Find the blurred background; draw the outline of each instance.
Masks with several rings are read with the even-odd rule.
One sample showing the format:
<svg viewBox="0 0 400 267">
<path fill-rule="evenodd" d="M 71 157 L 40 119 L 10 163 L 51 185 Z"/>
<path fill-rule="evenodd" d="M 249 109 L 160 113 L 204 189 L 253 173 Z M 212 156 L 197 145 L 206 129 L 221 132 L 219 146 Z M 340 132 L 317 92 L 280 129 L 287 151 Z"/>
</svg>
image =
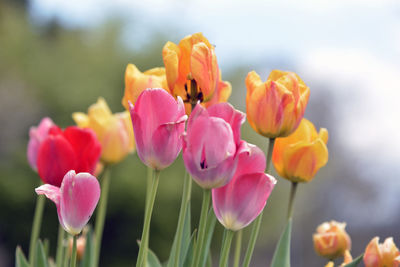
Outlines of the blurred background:
<svg viewBox="0 0 400 267">
<path fill-rule="evenodd" d="M 163 65 L 161 50 L 166 41 L 179 42 L 184 36 L 200 31 L 214 44 L 224 80 L 230 81 L 234 87 L 229 102 L 244 112 L 246 91 L 244 80 L 249 71 L 256 70 L 265 80 L 272 69 L 295 70 L 311 89 L 306 115 L 318 127 L 326 127 L 329 132 L 329 161 L 311 183 L 300 185 L 295 205 L 292 250 L 292 263 L 294 267 L 323 266 L 325 262 L 315 254 L 312 243 L 312 233 L 319 224 L 328 220 L 345 221 L 353 243 L 352 253 L 355 257 L 361 253 L 371 238 L 392 236 L 400 247 L 400 114 L 398 102 L 400 98 L 400 3 L 396 1 L 270 1 L 215 1 L 211 0 L 175 1 L 38 0 L 1 0 L 0 8 L 0 266 L 13 266 L 15 247 L 19 244 L 27 252 L 36 197 L 33 189 L 39 185 L 39 178 L 29 167 L 26 157 L 29 127 L 38 124 L 42 117 L 49 116 L 62 127 L 73 124 L 71 112 L 84 111 L 102 95 L 115 113 L 123 110 L 121 99 L 123 95 L 125 66 L 129 63 L 135 63 L 141 71 Z M 131 155 L 112 170 L 112 179 L 100 266 L 133 266 L 137 252 L 136 239 L 140 238 L 143 216 L 146 169 L 136 155 Z M 183 181 L 183 159 L 179 159 L 162 174 L 152 224 L 150 246 L 163 261 L 167 259 L 176 225 Z M 285 221 L 290 183 L 280 178 L 266 208 L 252 266 L 268 266 L 276 243 Z M 54 255 L 58 225 L 55 205 L 47 200 L 41 236 L 50 240 Z M 242 138 L 267 150 L 267 140 L 256 134 L 246 122 L 242 130 Z M 199 188 L 194 185 L 192 207 L 193 221 L 196 225 L 201 202 Z M 218 259 L 222 228 L 217 222 L 213 245 L 213 258 Z M 245 233 L 245 243 L 249 234 L 248 229 Z"/>
</svg>

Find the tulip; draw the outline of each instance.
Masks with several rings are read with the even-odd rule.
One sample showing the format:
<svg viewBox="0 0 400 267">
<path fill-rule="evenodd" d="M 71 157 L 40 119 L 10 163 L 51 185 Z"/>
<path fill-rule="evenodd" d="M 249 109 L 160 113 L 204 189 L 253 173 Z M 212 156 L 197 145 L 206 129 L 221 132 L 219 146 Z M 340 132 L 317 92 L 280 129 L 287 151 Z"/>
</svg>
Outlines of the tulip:
<svg viewBox="0 0 400 267">
<path fill-rule="evenodd" d="M 76 235 L 80 233 L 89 220 L 96 206 L 100 196 L 100 187 L 97 178 L 88 173 L 80 173 L 76 174 L 75 171 L 71 170 L 64 177 L 60 187 L 48 184 L 43 185 L 35 189 L 36 193 L 39 195 L 44 195 L 56 204 L 59 221 L 61 225 L 66 231 L 72 235 Z"/>
<path fill-rule="evenodd" d="M 400 253 L 394 242 L 392 237 L 386 239 L 383 244 L 379 242 L 379 237 L 374 237 L 367 246 L 365 251 L 363 260 L 366 267 L 396 267 L 400 266 Z"/>
<path fill-rule="evenodd" d="M 315 250 L 320 256 L 325 257 L 329 259 L 334 259 L 344 255 L 345 251 L 351 249 L 351 240 L 349 236 L 345 231 L 346 223 L 341 223 L 334 221 L 330 222 L 326 222 L 318 226 L 316 232 L 313 236 L 314 246 Z"/>
<path fill-rule="evenodd" d="M 102 150 L 101 159 L 106 163 L 118 163 L 134 150 L 134 139 L 132 126 L 131 124 L 129 112 L 125 111 L 120 113 L 112 114 L 107 104 L 103 98 L 99 98 L 97 102 L 89 107 L 87 116 L 85 113 L 77 112 L 73 113 L 72 117 L 79 127 L 92 129 L 95 133 L 102 146 Z"/>
<path fill-rule="evenodd" d="M 238 161 L 236 171 L 232 179 L 227 185 L 218 188 L 212 189 L 212 196 L 214 211 L 217 218 L 222 225 L 227 229 L 235 231 L 242 229 L 251 223 L 261 212 L 264 208 L 270 194 L 276 183 L 276 179 L 273 177 L 264 173 L 266 165 L 266 161 L 264 153 L 256 146 L 248 144 L 249 152 L 241 153 L 238 157 Z"/>
<path fill-rule="evenodd" d="M 207 189 L 215 188 L 223 186 L 229 182 L 235 172 L 237 161 L 237 156 L 246 148 L 240 137 L 240 128 L 245 119 L 245 115 L 241 112 L 234 109 L 229 103 L 222 103 L 211 106 L 207 110 L 200 105 L 196 106 L 189 118 L 186 135 L 183 139 L 183 157 L 186 168 L 193 178 L 202 188 Z"/>
<path fill-rule="evenodd" d="M 133 64 L 128 64 L 126 68 L 125 75 L 125 89 L 124 96 L 122 100 L 122 105 L 129 111 L 129 106 L 128 101 L 135 104 L 139 96 L 145 89 L 150 88 L 162 88 L 169 92 L 168 86 L 166 81 L 165 68 L 153 68 L 146 71 L 142 72 Z"/>
<path fill-rule="evenodd" d="M 89 129 L 81 129 L 75 126 L 68 127 L 64 130 L 62 130 L 56 126 L 53 126 L 49 131 L 47 138 L 41 143 L 38 153 L 37 163 L 39 176 L 44 183 L 53 185 L 59 187 L 65 174 L 70 170 L 73 169 L 79 172 L 88 172 L 93 174 L 96 168 L 97 163 L 100 157 L 101 151 L 101 146 L 94 132 Z"/>
<path fill-rule="evenodd" d="M 304 114 L 308 101 L 310 92 L 308 88 L 298 75 L 292 72 L 285 72 L 277 70 L 273 70 L 269 76 L 266 82 L 263 83 L 259 75 L 254 71 L 250 72 L 246 78 L 247 95 L 246 97 L 247 117 L 250 124 L 256 132 L 266 137 L 271 138 L 284 137 L 289 135 L 296 130 Z"/>
<path fill-rule="evenodd" d="M 177 101 L 163 89 L 147 89 L 141 93 L 135 105 L 130 104 L 130 111 L 137 149 L 137 154 L 144 164 L 156 170 L 161 170 L 172 164 L 181 151 L 182 146 L 181 137 L 184 131 L 186 121 L 187 117 L 182 99 L 179 96 Z"/>
<path fill-rule="evenodd" d="M 48 134 L 49 131 L 51 127 L 55 126 L 55 125 L 51 119 L 47 117 L 46 117 L 41 120 L 41 121 L 37 127 L 31 127 L 29 133 L 29 137 L 30 137 L 28 145 L 27 154 L 28 161 L 30 165 L 33 170 L 37 171 L 37 157 L 40 146 L 43 141 L 47 138 Z"/>
<path fill-rule="evenodd" d="M 306 119 L 303 119 L 297 130 L 291 136 L 276 139 L 273 152 L 272 159 L 275 168 L 280 176 L 294 182 L 307 182 L 311 181 L 319 169 L 327 163 L 328 159 L 328 150 L 326 145 L 328 140 L 328 131 L 324 128 L 320 128 L 319 134 L 312 123 Z"/>
<path fill-rule="evenodd" d="M 196 98 L 202 102 L 208 102 L 213 96 L 217 86 L 219 75 L 219 71 L 214 46 L 210 44 L 208 40 L 200 32 L 183 38 L 178 45 L 168 41 L 163 48 L 162 54 L 165 67 L 168 86 L 171 92 L 175 97 L 180 96 L 185 102 L 189 102 L 192 88 L 188 88 L 189 85 L 188 78 L 189 77 L 195 81 L 197 88 L 195 88 L 196 94 Z"/>
</svg>

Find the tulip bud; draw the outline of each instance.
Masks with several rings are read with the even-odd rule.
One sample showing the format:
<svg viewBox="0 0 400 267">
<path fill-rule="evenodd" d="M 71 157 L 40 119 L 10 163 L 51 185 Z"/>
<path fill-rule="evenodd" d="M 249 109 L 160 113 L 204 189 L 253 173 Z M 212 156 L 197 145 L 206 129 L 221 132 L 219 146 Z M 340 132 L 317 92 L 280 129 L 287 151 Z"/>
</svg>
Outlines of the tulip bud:
<svg viewBox="0 0 400 267">
<path fill-rule="evenodd" d="M 138 97 L 145 89 L 150 88 L 162 88 L 169 93 L 169 91 L 166 79 L 165 68 L 153 68 L 146 71 L 142 73 L 134 64 L 130 64 L 126 67 L 125 76 L 125 87 L 124 96 L 122 100 L 122 104 L 128 111 L 129 109 L 128 100 L 133 104 L 135 104 Z"/>
<path fill-rule="evenodd" d="M 257 147 L 247 143 L 248 151 L 241 153 L 238 157 L 238 161 L 236 171 L 232 179 L 227 185 L 218 188 L 212 189 L 213 208 L 216 216 L 220 223 L 226 228 L 235 231 L 242 229 L 251 223 L 261 212 L 265 206 L 270 194 L 276 183 L 276 179 L 273 177 L 264 173 L 266 162 L 264 153 Z"/>
<path fill-rule="evenodd" d="M 236 168 L 238 155 L 245 147 L 240 139 L 240 128 L 246 118 L 243 113 L 234 109 L 229 103 L 221 103 L 212 106 L 207 109 L 198 104 L 190 115 L 187 128 L 187 132 L 183 139 L 183 157 L 186 168 L 196 182 L 202 187 L 206 189 L 216 188 L 227 184 L 232 178 Z"/>
<path fill-rule="evenodd" d="M 334 259 L 344 255 L 345 251 L 351 249 L 351 241 L 349 235 L 345 232 L 346 223 L 339 223 L 335 221 L 326 222 L 318 226 L 316 232 L 313 236 L 314 246 L 316 252 L 321 256 L 330 259 Z"/>
<path fill-rule="evenodd" d="M 367 246 L 365 251 L 363 260 L 366 267 L 396 267 L 400 266 L 400 253 L 394 242 L 392 237 L 386 239 L 383 244 L 379 244 L 379 237 L 374 237 Z"/>
<path fill-rule="evenodd" d="M 193 78 L 197 85 L 197 99 L 202 102 L 208 102 L 213 96 L 217 86 L 219 75 L 219 70 L 214 48 L 204 36 L 200 32 L 183 38 L 178 45 L 168 41 L 163 48 L 163 52 L 162 52 L 169 89 L 174 96 L 179 96 L 186 101 L 189 101 L 190 90 L 192 89 L 187 87 L 188 82 L 187 78 L 189 75 Z"/>
<path fill-rule="evenodd" d="M 271 138 L 284 137 L 290 135 L 298 126 L 304 114 L 308 101 L 310 90 L 300 78 L 298 75 L 292 72 L 285 72 L 277 70 L 273 70 L 265 83 L 263 83 L 259 75 L 254 71 L 250 72 L 247 76 L 246 80 L 247 94 L 246 98 L 247 116 L 249 123 L 256 132 L 266 137 Z"/>
<path fill-rule="evenodd" d="M 289 136 L 284 138 L 277 138 L 275 142 L 272 158 L 272 161 L 276 170 L 280 176 L 294 182 L 310 182 L 316 174 L 318 170 L 326 164 L 328 160 L 328 150 L 326 145 L 328 140 L 328 131 L 324 128 L 320 128 L 319 134 L 312 123 L 304 118 L 295 132 Z"/>
<path fill-rule="evenodd" d="M 154 169 L 161 170 L 171 165 L 181 151 L 182 146 L 181 137 L 184 131 L 187 115 L 185 115 L 184 104 L 179 96 L 177 101 L 163 89 L 147 89 L 141 93 L 134 107 L 131 103 L 130 111 L 137 149 L 137 154 L 144 164 Z"/>
<path fill-rule="evenodd" d="M 73 126 L 68 127 L 64 130 L 62 130 L 56 126 L 53 126 L 49 131 L 47 138 L 41 143 L 38 153 L 37 163 L 39 176 L 44 183 L 53 185 L 59 187 L 65 174 L 70 170 L 73 169 L 79 172 L 88 172 L 93 174 L 96 168 L 97 163 L 100 157 L 101 151 L 101 146 L 96 137 L 95 133 L 89 129 L 83 129 Z"/>
<path fill-rule="evenodd" d="M 37 127 L 31 127 L 29 133 L 29 137 L 30 137 L 27 150 L 27 155 L 28 161 L 30 165 L 33 170 L 37 171 L 37 158 L 39 149 L 42 142 L 47 138 L 48 134 L 49 131 L 51 127 L 55 126 L 55 125 L 51 119 L 47 117 L 46 117 L 41 120 L 41 121 Z"/>
<path fill-rule="evenodd" d="M 88 173 L 79 173 L 77 174 L 72 170 L 67 173 L 63 179 L 60 187 L 48 184 L 43 185 L 35 189 L 36 193 L 40 195 L 44 194 L 48 198 L 56 204 L 59 221 L 61 225 L 66 231 L 72 235 L 76 235 L 80 233 L 89 220 L 98 202 L 100 195 L 100 186 L 97 180 L 97 178 Z"/>
<path fill-rule="evenodd" d="M 89 107 L 87 115 L 80 112 L 73 113 L 72 117 L 79 127 L 92 129 L 95 133 L 102 146 L 102 150 L 101 159 L 106 163 L 116 163 L 122 160 L 130 153 L 134 150 L 134 139 L 132 126 L 131 124 L 129 112 L 125 111 L 120 113 L 112 114 L 107 104 L 103 98 L 99 98 L 97 102 Z"/>
</svg>

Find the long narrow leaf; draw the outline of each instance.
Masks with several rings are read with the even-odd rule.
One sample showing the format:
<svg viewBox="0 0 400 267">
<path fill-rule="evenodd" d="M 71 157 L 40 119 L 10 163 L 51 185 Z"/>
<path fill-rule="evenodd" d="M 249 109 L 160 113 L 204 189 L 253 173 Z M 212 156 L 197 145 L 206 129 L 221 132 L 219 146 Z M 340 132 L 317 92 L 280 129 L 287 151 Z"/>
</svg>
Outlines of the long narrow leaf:
<svg viewBox="0 0 400 267">
<path fill-rule="evenodd" d="M 345 265 L 344 267 L 357 267 L 359 265 L 363 258 L 364 254 L 362 254 L 359 256 L 350 263 Z"/>
<path fill-rule="evenodd" d="M 208 257 L 208 252 L 210 251 L 210 247 L 213 235 L 216 222 L 216 217 L 214 213 L 213 208 L 211 207 L 208 213 L 206 228 L 206 236 L 202 253 L 202 257 L 200 260 L 200 267 L 204 267 Z"/>
<path fill-rule="evenodd" d="M 194 251 L 193 250 L 196 244 L 196 240 L 197 230 L 195 229 L 192 234 L 191 238 L 187 251 L 186 251 L 184 260 L 183 267 L 190 267 L 191 265 L 192 264 Z"/>
<path fill-rule="evenodd" d="M 274 253 L 273 259 L 272 260 L 271 267 L 290 267 L 290 253 L 291 235 L 292 223 L 292 219 L 290 218 L 280 238 Z"/>
<path fill-rule="evenodd" d="M 94 263 L 94 246 L 93 231 L 91 227 L 89 227 L 89 229 L 86 235 L 86 242 L 84 254 L 80 265 L 82 267 L 93 267 Z"/>
<path fill-rule="evenodd" d="M 34 263 L 34 267 L 48 267 L 48 263 L 45 252 L 43 244 L 41 240 L 38 240 L 36 246 L 35 259 Z"/>
<path fill-rule="evenodd" d="M 147 254 L 147 267 L 162 267 L 162 265 L 155 253 L 149 248 Z M 141 243 L 138 239 L 137 241 L 139 248 L 141 244 Z"/>
<path fill-rule="evenodd" d="M 18 267 L 28 267 L 30 266 L 20 246 L 17 246 L 16 251 L 15 266 Z"/>
</svg>

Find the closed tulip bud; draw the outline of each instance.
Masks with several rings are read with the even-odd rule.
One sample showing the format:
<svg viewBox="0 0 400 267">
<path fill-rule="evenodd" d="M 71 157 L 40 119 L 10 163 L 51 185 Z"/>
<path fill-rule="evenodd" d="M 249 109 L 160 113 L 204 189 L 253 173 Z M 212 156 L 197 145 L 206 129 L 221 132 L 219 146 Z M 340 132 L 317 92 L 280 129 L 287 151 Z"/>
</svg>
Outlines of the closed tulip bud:
<svg viewBox="0 0 400 267">
<path fill-rule="evenodd" d="M 260 76 L 254 71 L 250 72 L 247 76 L 246 80 L 247 94 L 246 98 L 247 116 L 249 123 L 256 132 L 266 137 L 271 138 L 284 137 L 289 135 L 295 131 L 304 115 L 305 110 L 308 102 L 310 91 L 298 75 L 292 72 L 286 72 L 277 70 L 273 70 L 269 76 L 266 82 L 262 82 Z"/>
<path fill-rule="evenodd" d="M 211 106 L 208 110 L 198 104 L 190 115 L 187 128 L 187 132 L 183 139 L 183 158 L 186 168 L 196 182 L 202 187 L 206 189 L 216 188 L 225 185 L 231 180 L 236 169 L 237 161 L 237 157 L 242 150 L 246 149 L 244 143 L 240 139 L 240 128 L 245 119 L 245 115 L 241 112 L 234 109 L 229 103 L 222 103 Z"/>
<path fill-rule="evenodd" d="M 106 163 L 117 163 L 124 159 L 129 153 L 133 152 L 135 146 L 132 126 L 130 118 L 129 112 L 125 111 L 120 113 L 112 114 L 107 104 L 103 98 L 99 98 L 97 102 L 89 107 L 88 114 L 77 112 L 73 113 L 72 117 L 79 127 L 92 129 L 95 133 L 102 146 L 102 150 L 101 159 Z"/>
<path fill-rule="evenodd" d="M 55 186 L 48 184 L 43 185 L 35 189 L 36 193 L 40 195 L 44 194 L 48 198 L 56 204 L 59 221 L 61 225 L 66 231 L 72 235 L 76 235 L 80 233 L 89 220 L 98 202 L 100 195 L 100 187 L 97 178 L 88 173 L 80 173 L 76 174 L 75 171 L 71 170 L 64 177 L 60 187 Z"/>
<path fill-rule="evenodd" d="M 75 126 L 68 127 L 64 130 L 62 130 L 56 126 L 53 126 L 49 131 L 47 138 L 41 143 L 38 153 L 37 163 L 39 176 L 45 184 L 50 184 L 59 187 L 65 174 L 72 169 L 78 172 L 88 172 L 92 174 L 95 172 L 97 164 L 101 154 L 101 145 L 97 139 L 95 133 L 90 129 L 81 129 Z"/>
<path fill-rule="evenodd" d="M 240 153 L 235 173 L 231 181 L 223 187 L 212 189 L 213 208 L 216 216 L 220 223 L 227 229 L 235 231 L 242 229 L 251 223 L 261 212 L 265 206 L 270 194 L 276 183 L 276 179 L 273 177 L 264 173 L 266 162 L 264 153 L 257 147 L 247 143 L 248 149 L 246 152 Z"/>
<path fill-rule="evenodd" d="M 179 96 L 177 101 L 163 89 L 147 89 L 141 93 L 135 105 L 131 104 L 130 109 L 132 123 L 135 135 L 137 154 L 144 164 L 157 170 L 161 170 L 171 165 L 181 151 L 182 145 L 181 137 L 184 132 L 185 124 L 187 117 L 182 99 Z"/>
<path fill-rule="evenodd" d="M 55 125 L 51 119 L 47 117 L 46 117 L 41 120 L 41 121 L 37 127 L 31 127 L 29 132 L 29 136 L 30 138 L 28 143 L 27 154 L 28 161 L 30 165 L 33 170 L 37 171 L 37 158 L 40 146 L 43 141 L 47 138 L 48 134 L 49 131 L 51 127 L 55 126 Z"/>
<path fill-rule="evenodd" d="M 365 251 L 363 260 L 366 267 L 396 267 L 400 266 L 400 253 L 394 242 L 392 237 L 386 239 L 383 244 L 379 242 L 379 237 L 374 237 L 367 246 Z"/>
<path fill-rule="evenodd" d="M 180 96 L 185 102 L 189 100 L 191 92 L 188 86 L 188 75 L 197 83 L 197 98 L 202 102 L 208 102 L 213 96 L 217 86 L 219 75 L 219 71 L 214 46 L 210 44 L 208 40 L 200 33 L 197 33 L 183 38 L 178 45 L 168 41 L 163 48 L 162 54 L 167 76 L 168 86 L 171 92 L 175 97 Z"/>
<path fill-rule="evenodd" d="M 276 139 L 273 152 L 272 159 L 275 168 L 280 176 L 294 182 L 307 182 L 311 181 L 319 169 L 328 163 L 328 150 L 326 145 L 328 140 L 328 131 L 322 127 L 318 133 L 314 126 L 310 121 L 303 119 L 296 131 L 288 137 Z"/>
<path fill-rule="evenodd" d="M 316 252 L 321 256 L 330 259 L 334 259 L 344 255 L 345 251 L 351 249 L 351 240 L 349 236 L 345 231 L 346 223 L 339 223 L 335 221 L 326 222 L 318 226 L 316 232 L 313 236 L 314 246 Z"/>
<path fill-rule="evenodd" d="M 165 68 L 153 68 L 146 71 L 142 72 L 133 64 L 128 64 L 126 68 L 125 75 L 125 87 L 124 96 L 122 100 L 122 105 L 129 111 L 129 106 L 128 101 L 134 104 L 139 96 L 145 89 L 150 88 L 162 88 L 169 92 L 166 77 Z"/>
</svg>

